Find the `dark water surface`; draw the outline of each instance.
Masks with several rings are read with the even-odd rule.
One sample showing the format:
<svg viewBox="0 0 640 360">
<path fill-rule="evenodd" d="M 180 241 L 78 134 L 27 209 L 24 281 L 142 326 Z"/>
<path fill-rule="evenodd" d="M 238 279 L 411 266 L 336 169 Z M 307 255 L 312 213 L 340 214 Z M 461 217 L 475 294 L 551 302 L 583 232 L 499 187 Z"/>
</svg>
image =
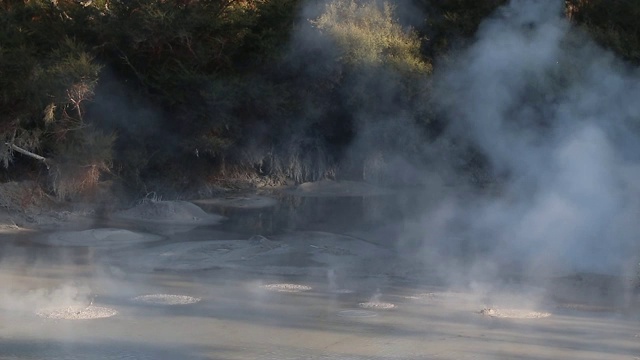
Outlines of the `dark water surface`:
<svg viewBox="0 0 640 360">
<path fill-rule="evenodd" d="M 366 196 L 318 197 L 308 196 L 302 197 L 276 193 L 271 195 L 279 199 L 275 206 L 260 208 L 236 208 L 217 205 L 198 204 L 206 211 L 220 214 L 229 218 L 219 228 L 227 231 L 254 234 L 271 235 L 287 231 L 306 230 L 327 231 L 340 233 L 392 224 L 399 224 L 412 214 L 416 214 L 416 210 L 419 206 L 418 199 L 415 195 L 399 193 L 391 195 Z"/>
<path fill-rule="evenodd" d="M 262 274 L 259 268 L 249 273 L 228 270 L 142 272 L 112 265 L 114 256 L 123 256 L 121 251 L 84 247 L 54 247 L 35 240 L 44 234 L 0 234 L 0 359 L 405 359 L 620 359 L 633 360 L 640 357 L 640 326 L 637 315 L 612 311 L 597 312 L 555 307 L 548 303 L 528 303 L 525 297 L 502 303 L 494 297 L 490 302 L 468 288 L 456 291 L 441 286 L 426 274 L 423 281 L 389 277 L 341 274 L 342 284 L 348 288 L 336 288 L 330 272 L 323 276 Z M 416 196 L 388 198 L 305 198 L 283 197 L 276 206 L 262 209 L 241 209 L 202 206 L 208 211 L 220 213 L 229 218 L 220 225 L 188 229 L 135 223 L 110 222 L 94 223 L 94 227 L 119 227 L 160 234 L 164 237 L 157 242 L 132 246 L 138 250 L 175 242 L 223 239 L 246 239 L 254 235 L 273 236 L 290 231 L 310 230 L 357 234 L 372 243 L 393 249 L 416 208 Z M 53 320 L 35 316 L 36 307 L 60 304 L 69 299 L 115 309 L 119 314 L 109 318 L 89 320 Z M 479 311 L 489 305 L 548 311 L 552 316 L 536 319 L 503 319 L 480 315 Z M 164 306 L 131 301 L 134 297 L 145 294 L 174 294 L 201 298 L 196 304 Z M 296 293 L 280 293 L 266 290 L 262 285 L 286 283 L 310 286 L 312 290 Z M 388 310 L 359 308 L 359 303 L 369 301 L 393 303 L 395 308 Z"/>
</svg>

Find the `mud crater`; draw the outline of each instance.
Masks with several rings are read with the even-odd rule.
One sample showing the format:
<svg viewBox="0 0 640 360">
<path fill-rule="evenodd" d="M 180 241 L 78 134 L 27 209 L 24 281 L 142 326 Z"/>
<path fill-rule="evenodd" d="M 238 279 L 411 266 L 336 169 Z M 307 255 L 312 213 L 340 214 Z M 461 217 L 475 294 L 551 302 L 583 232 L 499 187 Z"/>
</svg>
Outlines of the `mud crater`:
<svg viewBox="0 0 640 360">
<path fill-rule="evenodd" d="M 260 288 L 270 291 L 276 292 L 291 293 L 297 293 L 304 292 L 312 290 L 312 287 L 306 285 L 286 283 L 276 283 L 272 284 L 261 285 Z"/>
<path fill-rule="evenodd" d="M 533 319 L 546 318 L 551 316 L 551 314 L 547 312 L 543 312 L 520 309 L 507 308 L 503 309 L 497 308 L 484 308 L 477 312 L 482 315 L 494 318 L 500 318 L 523 319 Z"/>
<path fill-rule="evenodd" d="M 36 311 L 37 316 L 49 319 L 66 320 L 87 320 L 105 318 L 111 317 L 117 315 L 117 311 L 111 308 L 91 305 L 87 306 L 70 306 L 58 308 L 49 308 L 41 309 Z"/>
<path fill-rule="evenodd" d="M 374 301 L 371 301 L 367 302 L 362 302 L 357 305 L 360 307 L 366 309 L 387 310 L 393 309 L 396 308 L 396 305 L 391 303 L 385 302 Z"/>
</svg>

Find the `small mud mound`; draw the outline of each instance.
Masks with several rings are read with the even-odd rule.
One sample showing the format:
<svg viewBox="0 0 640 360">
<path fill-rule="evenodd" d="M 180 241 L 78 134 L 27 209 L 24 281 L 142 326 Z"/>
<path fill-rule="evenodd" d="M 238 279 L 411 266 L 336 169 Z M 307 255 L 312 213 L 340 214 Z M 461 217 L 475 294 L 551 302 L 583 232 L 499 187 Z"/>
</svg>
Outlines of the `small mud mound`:
<svg viewBox="0 0 640 360">
<path fill-rule="evenodd" d="M 51 245 L 64 246 L 77 246 L 110 248 L 126 246 L 161 240 L 163 238 L 156 235 L 134 232 L 128 230 L 113 228 L 103 228 L 80 231 L 75 231 L 57 232 L 49 235 L 40 241 Z"/>
<path fill-rule="evenodd" d="M 358 304 L 359 307 L 367 309 L 386 310 L 388 310 L 396 308 L 396 305 L 391 303 L 374 301 L 369 301 L 371 302 L 363 302 Z"/>
<path fill-rule="evenodd" d="M 277 242 L 272 241 L 263 236 L 259 235 L 255 235 L 248 239 L 250 243 L 255 246 L 259 246 L 260 248 L 268 250 L 272 250 L 277 248 L 281 246 L 281 244 Z"/>
<path fill-rule="evenodd" d="M 132 298 L 133 301 L 143 303 L 155 305 L 185 305 L 197 303 L 201 301 L 201 298 L 194 297 L 182 295 L 164 294 L 151 294 L 147 295 L 143 295 Z"/>
<path fill-rule="evenodd" d="M 209 225 L 218 223 L 225 218 L 217 215 L 207 213 L 199 207 L 192 203 L 184 201 L 144 201 L 133 208 L 117 212 L 113 216 L 114 218 L 127 220 L 179 225 Z"/>
<path fill-rule="evenodd" d="M 378 315 L 375 311 L 359 310 L 352 309 L 354 310 L 343 310 L 338 312 L 338 316 L 342 317 L 355 318 L 365 318 L 374 317 Z"/>
<path fill-rule="evenodd" d="M 552 314 L 545 312 L 540 312 L 527 310 L 517 309 L 506 309 L 484 308 L 478 312 L 479 314 L 490 317 L 499 318 L 525 319 L 536 319 L 549 317 Z"/>
<path fill-rule="evenodd" d="M 263 289 L 270 291 L 279 292 L 292 293 L 296 293 L 308 291 L 312 290 L 312 287 L 304 285 L 297 284 L 283 283 L 278 283 L 274 284 L 268 284 L 260 286 Z"/>
<path fill-rule="evenodd" d="M 73 320 L 85 320 L 105 318 L 115 316 L 118 312 L 115 310 L 110 308 L 91 305 L 89 306 L 71 306 L 59 308 L 50 308 L 37 310 L 35 315 L 45 318 L 50 319 Z"/>
</svg>

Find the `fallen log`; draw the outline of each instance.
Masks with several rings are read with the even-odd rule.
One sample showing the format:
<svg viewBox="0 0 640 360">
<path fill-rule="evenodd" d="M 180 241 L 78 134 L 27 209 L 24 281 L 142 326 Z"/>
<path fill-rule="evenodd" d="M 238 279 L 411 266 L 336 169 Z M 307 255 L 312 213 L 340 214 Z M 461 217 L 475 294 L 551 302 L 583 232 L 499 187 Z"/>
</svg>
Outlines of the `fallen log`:
<svg viewBox="0 0 640 360">
<path fill-rule="evenodd" d="M 4 143 L 12 150 L 27 156 L 31 157 L 44 163 L 48 170 L 50 167 L 49 162 L 48 162 L 47 158 L 44 157 L 29 151 L 25 149 L 21 148 L 14 144 L 10 143 Z"/>
</svg>

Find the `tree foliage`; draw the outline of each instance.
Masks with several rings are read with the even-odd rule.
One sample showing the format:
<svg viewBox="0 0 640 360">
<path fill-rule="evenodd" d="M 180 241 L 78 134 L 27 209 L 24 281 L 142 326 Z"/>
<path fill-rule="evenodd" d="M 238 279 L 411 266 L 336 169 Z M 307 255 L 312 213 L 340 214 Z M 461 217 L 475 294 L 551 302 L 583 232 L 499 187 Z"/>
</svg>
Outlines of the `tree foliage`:
<svg viewBox="0 0 640 360">
<path fill-rule="evenodd" d="M 576 23 L 584 27 L 591 36 L 602 45 L 612 50 L 627 60 L 637 65 L 640 64 L 640 24 L 637 20 L 640 16 L 640 3 L 636 1 L 624 0 L 566 0 L 566 6 L 567 16 Z"/>
<path fill-rule="evenodd" d="M 86 104 L 93 98 L 101 67 L 94 61 L 94 56 L 88 52 L 84 45 L 69 36 L 67 26 L 73 21 L 63 9 L 49 2 L 33 2 L 13 4 L 2 12 L 0 38 L 0 85 L 2 92 L 0 107 L 7 110 L 0 114 L 0 137 L 2 141 L 0 157 L 6 169 L 15 158 L 16 150 L 37 153 L 47 159 L 48 166 L 85 161 L 87 166 L 99 165 L 100 171 L 109 171 L 110 145 L 102 144 L 101 152 L 105 153 L 98 157 L 87 157 L 88 153 L 96 152 L 95 144 L 88 140 L 99 136 L 85 119 Z"/>
<path fill-rule="evenodd" d="M 425 50 L 425 55 L 434 58 L 446 58 L 450 51 L 463 46 L 472 39 L 481 22 L 495 11 L 498 7 L 507 3 L 507 0 L 419 0 L 420 5 L 428 15 L 424 31 L 431 40 L 429 45 Z"/>
<path fill-rule="evenodd" d="M 395 19 L 394 8 L 389 2 L 385 2 L 380 5 L 373 1 L 336 0 L 328 3 L 324 12 L 312 23 L 320 30 L 327 33 L 335 42 L 340 49 L 344 62 L 354 66 L 391 66 L 396 70 L 403 72 L 416 72 L 427 73 L 431 71 L 431 65 L 420 56 L 421 41 L 416 32 L 411 30 L 407 31 Z"/>
<path fill-rule="evenodd" d="M 0 1 L 0 133 L 0 159 L 7 173 L 23 168 L 32 170 L 37 162 L 29 153 L 47 158 L 50 187 L 61 199 L 86 190 L 109 173 L 141 191 L 155 190 L 151 180 L 159 178 L 179 190 L 199 179 L 250 173 L 266 179 L 305 181 L 324 177 L 351 176 L 344 163 L 360 165 L 386 162 L 384 151 L 417 154 L 422 138 L 435 138 L 444 126 L 429 108 L 429 79 L 433 65 L 445 60 L 450 51 L 472 39 L 481 21 L 507 0 L 412 0 L 411 5 L 425 14 L 423 22 L 405 23 L 394 2 L 373 0 L 327 0 L 311 19 L 302 15 L 303 0 L 97 0 L 82 2 L 74 0 Z M 633 1 L 567 0 L 567 15 L 605 45 L 636 64 L 640 58 L 637 17 L 640 7 Z M 354 156 L 359 140 L 376 144 L 376 154 Z"/>
</svg>

